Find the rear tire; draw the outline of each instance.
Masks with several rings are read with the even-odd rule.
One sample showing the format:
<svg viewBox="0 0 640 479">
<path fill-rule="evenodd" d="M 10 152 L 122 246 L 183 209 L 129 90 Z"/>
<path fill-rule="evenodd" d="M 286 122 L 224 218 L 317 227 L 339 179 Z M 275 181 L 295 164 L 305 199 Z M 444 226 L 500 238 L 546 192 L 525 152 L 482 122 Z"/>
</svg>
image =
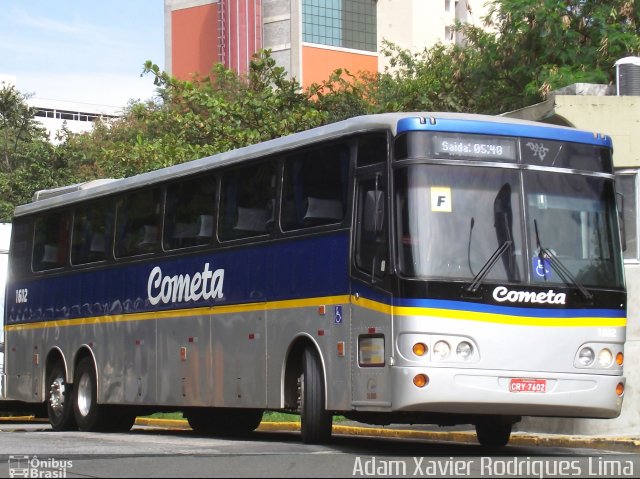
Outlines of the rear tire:
<svg viewBox="0 0 640 479">
<path fill-rule="evenodd" d="M 73 400 L 75 418 L 80 431 L 87 432 L 91 432 L 109 430 L 107 420 L 104 408 L 97 404 L 97 383 L 95 370 L 93 362 L 91 358 L 85 357 L 76 365 L 74 383 L 75 387 L 74 402 Z"/>
<path fill-rule="evenodd" d="M 512 430 L 513 423 L 499 416 L 477 422 L 475 426 L 478 441 L 481 445 L 487 447 L 502 447 L 508 444 Z"/>
<path fill-rule="evenodd" d="M 313 348 L 305 348 L 303 355 L 303 368 L 300 380 L 300 399 L 301 433 L 303 442 L 307 444 L 320 444 L 325 443 L 330 439 L 332 431 L 332 414 L 326 410 L 325 391 L 324 379 L 318 353 Z"/>
<path fill-rule="evenodd" d="M 61 363 L 57 362 L 51 365 L 47 375 L 48 394 L 47 405 L 47 412 L 50 423 L 54 431 L 69 431 L 78 429 L 75 421 L 73 404 L 74 400 L 73 388 L 71 384 L 67 383 L 65 369 Z"/>
</svg>

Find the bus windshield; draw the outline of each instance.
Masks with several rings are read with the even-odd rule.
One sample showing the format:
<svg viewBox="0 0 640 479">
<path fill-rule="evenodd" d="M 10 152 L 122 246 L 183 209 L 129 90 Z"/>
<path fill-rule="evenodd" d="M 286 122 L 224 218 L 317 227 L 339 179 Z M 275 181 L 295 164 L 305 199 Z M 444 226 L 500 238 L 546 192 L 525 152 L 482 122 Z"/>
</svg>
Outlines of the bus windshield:
<svg viewBox="0 0 640 479">
<path fill-rule="evenodd" d="M 615 194 L 612 180 L 596 177 L 536 171 L 526 171 L 525 184 L 529 239 L 532 250 L 531 279 L 533 283 L 561 283 L 566 281 L 560 270 L 564 268 L 582 285 L 595 287 L 622 287 L 623 279 L 620 263 L 621 254 L 617 228 L 615 226 Z M 548 259 L 540 257 L 540 249 L 549 251 L 552 258 Z M 552 264 L 555 259 L 561 264 L 557 267 Z"/>
<path fill-rule="evenodd" d="M 410 277 L 430 277 L 462 279 L 473 279 L 497 249 L 507 242 L 508 246 L 498 262 L 490 270 L 485 279 L 522 282 L 524 267 L 522 254 L 523 248 L 520 193 L 521 181 L 518 170 L 501 168 L 419 164 L 400 169 L 396 173 L 396 210 L 398 217 L 400 273 Z"/>
<path fill-rule="evenodd" d="M 404 277 L 467 280 L 473 280 L 486 264 L 492 264 L 484 280 L 518 283 L 574 285 L 572 280 L 589 287 L 622 287 L 622 275 L 619 263 L 620 249 L 614 218 L 615 200 L 612 181 L 606 178 L 551 172 L 482 166 L 415 164 L 397 170 L 395 180 L 399 265 L 400 272 Z M 522 235 L 524 215 L 529 247 Z M 543 257 L 541 249 L 555 258 Z M 565 268 L 570 274 L 561 274 L 560 268 Z M 527 201 L 522 201 L 522 190 Z"/>
</svg>

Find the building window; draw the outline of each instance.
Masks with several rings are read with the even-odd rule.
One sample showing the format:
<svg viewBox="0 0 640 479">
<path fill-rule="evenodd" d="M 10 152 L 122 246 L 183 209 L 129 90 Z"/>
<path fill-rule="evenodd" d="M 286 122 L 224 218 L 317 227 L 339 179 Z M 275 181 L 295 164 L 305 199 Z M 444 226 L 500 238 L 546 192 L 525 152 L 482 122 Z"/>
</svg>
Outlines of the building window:
<svg viewBox="0 0 640 479">
<path fill-rule="evenodd" d="M 377 37 L 376 0 L 303 0 L 303 41 L 312 43 L 368 51 L 377 51 Z"/>
<path fill-rule="evenodd" d="M 627 170 L 616 173 L 616 189 L 622 204 L 618 204 L 622 209 L 624 221 L 624 230 L 626 249 L 624 252 L 624 260 L 629 261 L 636 262 L 640 260 L 640 252 L 638 242 L 639 231 L 638 212 L 638 191 L 640 174 L 640 170 Z"/>
</svg>

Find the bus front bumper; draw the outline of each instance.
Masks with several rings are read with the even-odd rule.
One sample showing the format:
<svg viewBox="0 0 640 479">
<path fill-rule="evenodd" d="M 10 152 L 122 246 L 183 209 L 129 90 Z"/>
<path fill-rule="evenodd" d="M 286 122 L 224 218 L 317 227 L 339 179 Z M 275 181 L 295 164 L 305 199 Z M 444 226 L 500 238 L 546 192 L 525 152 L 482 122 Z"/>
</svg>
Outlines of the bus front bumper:
<svg viewBox="0 0 640 479">
<path fill-rule="evenodd" d="M 625 385 L 624 376 L 536 372 L 439 368 L 401 367 L 392 367 L 392 410 L 405 411 L 462 414 L 476 414 L 602 418 L 613 418 L 620 415 L 624 393 L 621 397 L 615 391 L 619 384 Z M 418 373 L 428 376 L 428 384 L 420 389 L 413 380 Z M 531 386 L 538 392 L 512 391 L 516 389 L 525 389 Z"/>
</svg>

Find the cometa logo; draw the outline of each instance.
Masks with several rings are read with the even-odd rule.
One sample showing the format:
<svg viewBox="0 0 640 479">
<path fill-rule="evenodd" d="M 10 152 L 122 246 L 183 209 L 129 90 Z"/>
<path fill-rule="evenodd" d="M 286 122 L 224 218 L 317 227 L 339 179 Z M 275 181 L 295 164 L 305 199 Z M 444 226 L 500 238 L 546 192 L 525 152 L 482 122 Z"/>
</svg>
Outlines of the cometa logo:
<svg viewBox="0 0 640 479">
<path fill-rule="evenodd" d="M 165 304 L 172 302 L 183 302 L 214 299 L 223 297 L 224 269 L 218 269 L 211 272 L 209 263 L 206 263 L 202 272 L 195 273 L 192 277 L 189 274 L 169 276 L 164 276 L 162 270 L 159 266 L 154 267 L 149 275 L 147 289 L 149 302 L 153 305 L 157 305 L 161 302 Z"/>
<path fill-rule="evenodd" d="M 566 293 L 555 293 L 553 289 L 546 292 L 517 291 L 513 291 L 503 286 L 495 288 L 493 292 L 493 298 L 499 302 L 524 303 L 535 303 L 558 304 L 564 305 L 566 302 Z"/>
</svg>

